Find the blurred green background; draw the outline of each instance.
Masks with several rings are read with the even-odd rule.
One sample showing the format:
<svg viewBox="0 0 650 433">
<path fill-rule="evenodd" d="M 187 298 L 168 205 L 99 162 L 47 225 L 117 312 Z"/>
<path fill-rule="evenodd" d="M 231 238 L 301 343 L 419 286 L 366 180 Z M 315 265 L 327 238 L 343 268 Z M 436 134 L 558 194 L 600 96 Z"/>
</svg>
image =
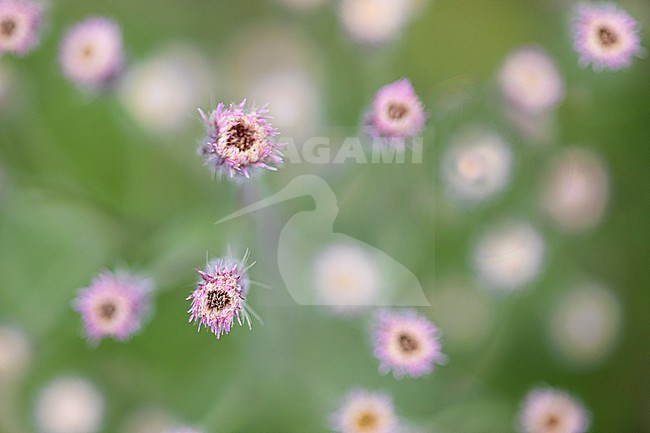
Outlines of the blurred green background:
<svg viewBox="0 0 650 433">
<path fill-rule="evenodd" d="M 63 373 L 75 373 L 91 379 L 107 397 L 104 432 L 120 432 L 137 411 L 155 406 L 208 432 L 327 432 L 326 418 L 349 388 L 357 385 L 393 394 L 398 414 L 426 431 L 476 433 L 511 432 L 520 401 L 531 387 L 546 384 L 563 388 L 582 400 L 593 416 L 592 432 L 650 432 L 650 327 L 648 322 L 650 162 L 650 62 L 641 58 L 625 71 L 597 73 L 578 66 L 568 30 L 570 1 L 444 0 L 426 3 L 396 42 L 371 48 L 352 43 L 339 26 L 335 1 L 309 11 L 295 11 L 276 1 L 176 0 L 102 1 L 52 1 L 47 12 L 47 26 L 40 47 L 26 58 L 1 57 L 0 66 L 11 69 L 16 81 L 0 112 L 0 321 L 21 327 L 33 343 L 33 358 L 23 379 L 3 402 L 26 427 L 4 433 L 31 432 L 33 401 L 43 384 Z M 194 151 L 204 131 L 195 109 L 188 110 L 185 128 L 159 134 L 144 130 L 131 118 L 115 92 L 94 95 L 80 92 L 62 78 L 56 62 L 57 46 L 65 28 L 88 15 L 107 15 L 122 24 L 129 66 L 152 56 L 168 44 L 180 41 L 204 54 L 210 68 L 209 89 L 198 104 L 206 109 L 218 101 L 240 100 L 248 95 L 246 77 L 259 77 L 291 58 L 318 88 L 315 134 L 334 129 L 354 132 L 376 89 L 403 76 L 410 78 L 430 114 L 422 164 L 317 166 L 293 163 L 257 179 L 270 191 L 278 190 L 299 173 L 316 173 L 327 179 L 338 197 L 340 210 L 335 229 L 382 249 L 410 268 L 418 277 L 435 306 L 420 310 L 438 324 L 435 297 L 439 286 L 453 277 L 474 281 L 469 256 L 472 241 L 485 225 L 501 216 L 520 215 L 539 227 L 548 244 L 548 257 L 541 278 L 522 294 L 489 298 L 493 319 L 480 338 L 466 344 L 442 337 L 449 363 L 422 379 L 399 380 L 378 374 L 367 336 L 368 317 L 340 318 L 316 308 L 292 306 L 278 274 L 274 256 L 257 241 L 266 237 L 271 244 L 281 226 L 252 216 L 218 227 L 213 222 L 238 208 L 240 184 L 215 180 Z M 507 53 L 531 42 L 545 48 L 556 61 L 567 86 L 567 98 L 557 111 L 557 133 L 547 146 L 531 146 L 510 127 L 495 96 L 495 75 Z M 573 143 L 598 151 L 607 165 L 612 195 L 604 220 L 593 232 L 572 235 L 556 230 L 538 214 L 540 163 Z M 236 328 L 221 341 L 187 323 L 188 296 L 207 254 L 222 255 L 229 243 L 241 251 L 248 246 L 257 262 L 251 278 L 270 284 L 274 289 L 252 293 L 249 300 L 266 322 L 252 329 Z M 600 364 L 583 369 L 563 362 L 549 345 L 545 326 L 557 297 L 580 279 L 600 282 L 616 294 L 622 305 L 622 331 L 611 354 Z M 439 163 L 446 139 L 465 124 L 485 123 L 508 138 L 516 157 L 512 183 L 504 194 L 471 210 L 450 205 L 439 183 Z M 152 321 L 128 343 L 104 341 L 95 349 L 84 340 L 79 317 L 70 308 L 71 299 L 100 269 L 127 266 L 152 276 L 158 289 Z M 643 0 L 620 2 L 647 30 L 650 8 Z M 276 209 L 280 225 L 293 211 L 313 206 L 305 198 Z M 256 53 L 254 47 L 277 37 L 288 44 Z M 451 110 L 440 102 L 461 101 Z"/>
</svg>

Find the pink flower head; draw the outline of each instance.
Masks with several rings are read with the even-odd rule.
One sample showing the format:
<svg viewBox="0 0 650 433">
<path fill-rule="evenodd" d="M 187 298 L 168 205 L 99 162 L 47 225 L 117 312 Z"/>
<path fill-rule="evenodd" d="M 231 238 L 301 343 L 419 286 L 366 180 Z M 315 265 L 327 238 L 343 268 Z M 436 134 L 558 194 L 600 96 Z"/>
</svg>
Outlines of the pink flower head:
<svg viewBox="0 0 650 433">
<path fill-rule="evenodd" d="M 587 430 L 589 423 L 589 415 L 582 405 L 566 393 L 552 388 L 544 388 L 531 390 L 524 400 L 519 419 L 519 431 L 523 433 L 583 433 Z"/>
<path fill-rule="evenodd" d="M 348 394 L 343 400 L 338 410 L 331 416 L 330 423 L 333 430 L 338 433 L 397 433 L 398 419 L 394 410 L 392 399 L 389 395 L 379 392 L 373 392 L 362 389 L 355 389 Z"/>
<path fill-rule="evenodd" d="M 93 89 L 101 89 L 112 83 L 122 70 L 124 56 L 121 29 L 115 22 L 103 17 L 91 17 L 75 25 L 67 31 L 60 46 L 59 61 L 64 74 L 70 81 L 82 87 Z"/>
<path fill-rule="evenodd" d="M 222 102 L 209 115 L 198 109 L 208 128 L 207 136 L 198 152 L 205 158 L 208 164 L 216 171 L 228 172 L 231 178 L 242 175 L 248 178 L 252 168 L 256 167 L 274 171 L 278 169 L 271 164 L 282 162 L 282 155 L 279 149 L 284 145 L 275 142 L 274 137 L 280 134 L 278 130 L 271 125 L 265 107 L 258 108 L 254 107 L 245 111 L 246 101 L 245 99 L 238 105 L 231 104 L 227 109 Z"/>
<path fill-rule="evenodd" d="M 376 316 L 372 331 L 374 347 L 374 355 L 380 362 L 379 370 L 384 374 L 391 371 L 395 377 L 399 378 L 405 375 L 412 377 L 418 377 L 430 373 L 433 369 L 435 363 L 441 364 L 446 360 L 445 355 L 441 353 L 441 345 L 437 328 L 427 319 L 419 315 L 414 310 L 407 310 L 399 313 L 385 310 L 379 312 Z"/>
<path fill-rule="evenodd" d="M 377 92 L 373 100 L 372 111 L 366 115 L 366 131 L 374 138 L 394 138 L 401 139 L 414 136 L 420 132 L 423 127 L 426 117 L 424 112 L 423 105 L 415 93 L 409 79 L 402 79 L 383 87 Z"/>
<path fill-rule="evenodd" d="M 80 289 L 77 296 L 73 302 L 73 308 L 81 314 L 85 330 L 90 340 L 98 341 L 105 337 L 109 337 L 121 341 L 127 339 L 139 330 L 145 317 L 149 311 L 151 304 L 150 295 L 153 285 L 150 279 L 137 276 L 124 272 L 113 273 L 104 272 L 96 276 L 89 287 Z"/>
<path fill-rule="evenodd" d="M 241 262 L 237 263 L 225 258 L 219 259 L 208 264 L 205 271 L 197 270 L 201 278 L 196 288 L 186 300 L 191 300 L 190 315 L 189 322 L 199 320 L 199 331 L 202 325 L 210 329 L 219 339 L 222 334 L 228 334 L 235 319 L 242 325 L 242 319 L 247 322 L 250 328 L 251 324 L 246 305 L 246 296 L 249 286 L 249 282 L 246 273 L 256 262 L 246 266 L 249 252 L 247 252 Z"/>
<path fill-rule="evenodd" d="M 576 9 L 573 24 L 574 49 L 578 52 L 580 63 L 585 66 L 591 64 L 595 70 L 605 69 L 617 70 L 630 66 L 633 57 L 642 54 L 643 50 L 640 45 L 637 22 L 628 14 L 613 3 L 603 3 L 601 4 L 581 4 Z"/>
<path fill-rule="evenodd" d="M 0 0 L 0 55 L 4 53 L 10 53 L 20 55 L 25 55 L 37 45 L 42 22 L 42 7 L 36 3 L 28 0 Z"/>
</svg>

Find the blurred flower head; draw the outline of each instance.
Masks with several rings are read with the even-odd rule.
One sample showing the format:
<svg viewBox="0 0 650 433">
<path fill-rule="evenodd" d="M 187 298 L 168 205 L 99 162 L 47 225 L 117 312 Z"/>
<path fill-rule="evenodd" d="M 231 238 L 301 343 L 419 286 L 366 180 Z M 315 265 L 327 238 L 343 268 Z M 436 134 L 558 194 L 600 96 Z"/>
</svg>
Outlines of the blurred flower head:
<svg viewBox="0 0 650 433">
<path fill-rule="evenodd" d="M 120 99 L 131 116 L 144 128 L 155 133 L 164 134 L 176 131 L 183 127 L 195 112 L 195 107 L 201 103 L 209 91 L 209 66 L 203 56 L 192 47 L 184 46 L 173 46 L 167 48 L 160 54 L 135 66 L 126 73 L 120 88 Z"/>
<path fill-rule="evenodd" d="M 112 338 L 118 340 L 126 340 L 139 330 L 151 308 L 150 294 L 154 285 L 150 279 L 134 275 L 127 272 L 122 271 L 116 273 L 104 272 L 95 277 L 89 286 L 80 290 L 73 303 L 73 308 L 81 314 L 86 334 L 91 341 L 97 341 L 103 338 Z"/>
<path fill-rule="evenodd" d="M 114 21 L 102 17 L 90 17 L 70 28 L 66 33 L 61 43 L 59 53 L 59 60 L 63 73 L 71 82 L 85 89 L 100 90 L 112 83 L 122 70 L 123 62 L 123 46 L 121 29 Z"/>
<path fill-rule="evenodd" d="M 238 105 L 231 104 L 227 109 L 223 103 L 219 103 L 216 109 L 207 114 L 199 110 L 208 130 L 206 138 L 199 149 L 199 153 L 204 157 L 208 165 L 217 172 L 223 173 L 228 172 L 231 178 L 238 176 L 244 176 L 248 178 L 252 169 L 259 168 L 276 171 L 277 167 L 271 165 L 283 162 L 280 150 L 282 144 L 277 143 L 274 138 L 280 132 L 270 124 L 266 108 L 253 107 L 246 111 L 246 99 Z"/>
<path fill-rule="evenodd" d="M 314 264 L 314 275 L 317 298 L 321 304 L 331 306 L 336 312 L 353 312 L 362 307 L 372 305 L 379 299 L 381 287 L 381 278 L 380 271 L 372 256 L 357 246 L 342 243 L 327 246 L 316 256 Z"/>
<path fill-rule="evenodd" d="M 224 334 L 228 334 L 235 319 L 242 326 L 242 319 L 250 324 L 250 319 L 246 310 L 246 296 L 249 288 L 248 283 L 247 272 L 256 262 L 246 265 L 249 254 L 248 250 L 240 262 L 235 262 L 228 258 L 217 259 L 208 264 L 205 271 L 197 270 L 201 278 L 195 290 L 186 300 L 191 300 L 190 315 L 189 321 L 199 321 L 199 331 L 202 325 L 208 328 L 219 338 Z"/>
<path fill-rule="evenodd" d="M 408 79 L 402 79 L 380 88 L 374 98 L 371 111 L 366 116 L 366 130 L 372 137 L 393 138 L 399 139 L 413 136 L 418 134 L 424 126 L 426 117 L 423 106 Z"/>
<path fill-rule="evenodd" d="M 43 17 L 42 5 L 29 0 L 0 0 L 0 55 L 7 53 L 19 55 L 25 55 L 35 47 L 38 43 L 42 25 Z"/>
<path fill-rule="evenodd" d="M 391 397 L 385 393 L 377 392 L 373 392 L 361 389 L 357 389 L 350 392 L 343 400 L 338 410 L 331 416 L 330 423 L 333 430 L 338 433 L 395 433 L 398 425 L 398 419 L 395 413 Z"/>
<path fill-rule="evenodd" d="M 417 314 L 414 310 L 407 310 L 399 312 L 393 312 L 386 309 L 376 314 L 372 330 L 374 355 L 380 362 L 380 371 L 385 374 L 391 371 L 395 377 L 400 378 L 405 375 L 412 377 L 418 377 L 429 373 L 434 369 L 434 364 L 444 362 L 445 357 L 441 352 L 441 346 L 438 329 L 426 318 Z"/>
<path fill-rule="evenodd" d="M 447 190 L 452 197 L 464 201 L 479 201 L 487 199 L 502 190 L 510 178 L 512 167 L 512 152 L 501 136 L 489 131 L 474 131 L 459 135 L 443 157 L 442 173 Z"/>
<path fill-rule="evenodd" d="M 102 396 L 92 383 L 82 378 L 60 378 L 53 381 L 43 388 L 37 398 L 35 410 L 35 418 L 38 432 L 43 433 L 94 433 L 99 431 L 103 419 L 104 409 L 104 400 Z"/>
<path fill-rule="evenodd" d="M 560 103 L 564 96 L 564 84 L 555 64 L 545 51 L 536 47 L 525 47 L 514 52 L 507 57 L 499 73 L 499 83 L 503 94 L 507 102 L 513 105 L 515 109 L 522 110 L 532 113 L 538 113 L 552 109 Z"/>
<path fill-rule="evenodd" d="M 573 24 L 574 49 L 578 52 L 580 63 L 585 66 L 591 64 L 594 69 L 599 70 L 604 69 L 617 70 L 630 66 L 634 57 L 643 53 L 640 43 L 640 39 L 637 22 L 626 12 L 613 3 L 582 3 L 575 9 Z"/>
<path fill-rule="evenodd" d="M 574 289 L 562 296 L 548 322 L 548 329 L 551 342 L 564 358 L 570 362 L 580 366 L 588 366 L 593 365 L 601 361 L 610 353 L 613 348 L 621 329 L 622 314 L 620 302 L 611 291 L 596 285 L 586 285 Z"/>
<path fill-rule="evenodd" d="M 31 344 L 28 338 L 22 330 L 16 327 L 8 325 L 2 325 L 0 328 L 0 382 L 4 379 L 10 379 L 17 376 L 27 367 L 31 360 L 32 356 Z"/>
<path fill-rule="evenodd" d="M 340 0 L 339 13 L 342 25 L 351 38 L 360 43 L 373 44 L 380 44 L 396 39 L 409 18 L 412 2 L 404 0 Z"/>
<path fill-rule="evenodd" d="M 473 251 L 473 262 L 481 283 L 489 288 L 504 291 L 510 291 L 521 288 L 530 283 L 538 276 L 542 268 L 545 251 L 545 245 L 542 237 L 532 226 L 524 222 L 513 222 L 509 224 L 490 229 L 480 237 Z"/>
<path fill-rule="evenodd" d="M 139 410 L 128 417 L 121 431 L 123 433 L 162 433 L 171 429 L 172 427 L 177 425 L 177 422 L 165 410 L 155 407 L 147 407 L 147 408 Z"/>
<path fill-rule="evenodd" d="M 584 433 L 587 429 L 589 422 L 589 415 L 580 403 L 566 393 L 552 388 L 542 388 L 530 391 L 524 401 L 520 412 L 519 425 L 519 431 L 523 433 Z"/>
<path fill-rule="evenodd" d="M 563 151 L 552 160 L 546 170 L 542 187 L 541 204 L 544 211 L 557 225 L 566 230 L 576 232 L 585 230 L 593 227 L 599 223 L 607 206 L 609 192 L 607 172 L 601 159 L 592 152 L 586 149 L 571 148 Z"/>
</svg>

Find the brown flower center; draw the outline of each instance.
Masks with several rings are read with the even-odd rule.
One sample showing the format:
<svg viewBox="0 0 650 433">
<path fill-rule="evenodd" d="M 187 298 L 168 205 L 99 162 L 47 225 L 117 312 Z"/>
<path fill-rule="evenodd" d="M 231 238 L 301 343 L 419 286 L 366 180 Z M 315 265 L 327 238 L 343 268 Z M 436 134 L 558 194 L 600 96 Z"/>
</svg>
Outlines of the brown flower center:
<svg viewBox="0 0 650 433">
<path fill-rule="evenodd" d="M 230 127 L 228 133 L 227 142 L 226 142 L 228 146 L 235 146 L 238 150 L 242 151 L 246 151 L 250 149 L 253 145 L 255 140 L 254 133 L 250 127 L 241 122 L 239 122 Z"/>
<path fill-rule="evenodd" d="M 401 120 L 408 111 L 408 108 L 403 104 L 395 103 L 391 103 L 388 108 L 387 113 L 388 111 L 388 116 L 393 120 Z"/>
<path fill-rule="evenodd" d="M 410 353 L 416 351 L 418 348 L 418 342 L 411 336 L 403 332 L 398 339 L 400 348 L 406 353 Z"/>
<path fill-rule="evenodd" d="M 547 418 L 545 422 L 545 426 L 550 430 L 554 429 L 559 425 L 560 421 L 558 417 L 552 414 L 547 417 Z"/>
<path fill-rule="evenodd" d="M 608 47 L 612 46 L 618 42 L 618 38 L 617 34 L 607 27 L 604 26 L 599 28 L 598 35 L 599 39 L 603 46 Z"/>
<path fill-rule="evenodd" d="M 0 33 L 6 36 L 11 36 L 14 32 L 16 25 L 15 21 L 11 19 L 4 19 L 4 20 L 0 22 Z"/>
<path fill-rule="evenodd" d="M 117 309 L 115 305 L 110 302 L 106 302 L 99 306 L 99 313 L 102 318 L 108 320 L 112 319 Z"/>
<path fill-rule="evenodd" d="M 365 431 L 370 431 L 374 430 L 377 426 L 378 420 L 375 414 L 371 412 L 364 412 L 358 417 L 357 422 L 357 426 L 360 430 Z"/>
<path fill-rule="evenodd" d="M 231 296 L 225 291 L 221 290 L 217 290 L 207 293 L 207 305 L 210 310 L 216 309 L 221 310 L 227 307 L 231 304 L 232 300 Z"/>
</svg>

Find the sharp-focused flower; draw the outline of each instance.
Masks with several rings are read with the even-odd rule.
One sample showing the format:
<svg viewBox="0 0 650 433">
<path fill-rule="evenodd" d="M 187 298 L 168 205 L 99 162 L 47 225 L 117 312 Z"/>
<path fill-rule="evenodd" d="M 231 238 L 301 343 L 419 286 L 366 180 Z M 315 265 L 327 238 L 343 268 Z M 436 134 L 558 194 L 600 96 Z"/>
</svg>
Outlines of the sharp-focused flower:
<svg viewBox="0 0 650 433">
<path fill-rule="evenodd" d="M 208 128 L 207 136 L 199 149 L 199 153 L 206 159 L 207 163 L 216 171 L 228 172 L 231 178 L 242 175 L 248 178 L 250 170 L 256 167 L 274 171 L 278 169 L 271 164 L 282 163 L 282 155 L 279 149 L 284 145 L 276 143 L 274 137 L 279 135 L 279 131 L 270 124 L 266 109 L 254 107 L 245 111 L 246 99 L 238 105 L 231 104 L 227 109 L 222 102 L 209 115 L 198 109 Z"/>
<path fill-rule="evenodd" d="M 553 312 L 548 323 L 549 336 L 553 345 L 568 362 L 581 366 L 591 366 L 601 361 L 610 353 L 620 333 L 622 313 L 620 303 L 611 291 L 598 285 L 585 285 L 572 290 L 562 298 Z"/>
<path fill-rule="evenodd" d="M 41 5 L 29 0 L 0 0 L 0 55 L 7 53 L 19 55 L 25 55 L 30 51 L 38 44 L 42 23 L 42 19 L 43 11 Z"/>
<path fill-rule="evenodd" d="M 534 47 L 527 47 L 518 50 L 507 57 L 499 73 L 499 83 L 503 94 L 506 100 L 518 109 L 533 113 L 538 113 L 552 109 L 560 103 L 564 96 L 564 84 L 555 64 L 544 50 Z"/>
<path fill-rule="evenodd" d="M 600 158 L 589 150 L 573 148 L 565 150 L 552 160 L 546 170 L 542 188 L 541 205 L 543 209 L 552 220 L 563 229 L 574 232 L 586 230 L 593 227 L 599 223 L 607 206 L 609 192 L 607 172 L 603 163 Z"/>
<path fill-rule="evenodd" d="M 473 251 L 473 261 L 481 282 L 490 288 L 506 291 L 510 291 L 521 288 L 530 283 L 539 275 L 542 267 L 545 251 L 544 241 L 540 234 L 528 224 L 523 222 L 515 222 L 508 225 L 490 230 L 479 239 Z"/>
<path fill-rule="evenodd" d="M 92 383 L 82 378 L 59 378 L 48 384 L 40 393 L 36 400 L 35 417 L 38 432 L 43 433 L 94 433 L 99 431 L 103 419 L 104 407 L 104 400 L 102 396 Z"/>
<path fill-rule="evenodd" d="M 190 47 L 182 46 L 173 46 L 165 49 L 163 53 L 144 61 L 129 69 L 120 84 L 120 99 L 127 110 L 138 124 L 150 131 L 163 135 L 167 135 L 182 128 L 191 117 L 190 115 L 209 93 L 209 66 L 201 54 Z"/>
<path fill-rule="evenodd" d="M 417 135 L 423 128 L 426 118 L 422 102 L 420 101 L 408 79 L 402 79 L 382 87 L 376 94 L 373 101 L 372 109 L 366 116 L 366 130 L 372 138 L 402 139 Z"/>
<path fill-rule="evenodd" d="M 199 321 L 199 331 L 202 325 L 210 329 L 219 339 L 221 335 L 230 333 L 232 324 L 235 320 L 241 325 L 245 320 L 251 328 L 251 323 L 248 308 L 246 304 L 246 297 L 249 287 L 247 272 L 256 262 L 246 265 L 249 255 L 248 250 L 240 262 L 235 262 L 227 258 L 218 259 L 208 264 L 205 271 L 197 270 L 201 278 L 196 288 L 186 300 L 191 300 L 190 315 L 189 321 Z"/>
<path fill-rule="evenodd" d="M 398 378 L 405 376 L 418 377 L 430 373 L 434 368 L 435 363 L 443 363 L 446 358 L 441 352 L 441 347 L 438 330 L 429 320 L 412 310 L 408 310 L 400 312 L 393 312 L 387 310 L 377 313 L 372 331 L 373 343 L 374 348 L 373 353 L 380 363 L 379 370 L 384 374 L 392 371 L 393 375 Z"/>
<path fill-rule="evenodd" d="M 341 0 L 339 12 L 342 25 L 351 38 L 360 43 L 377 44 L 388 42 L 397 38 L 410 17 L 411 2 L 403 0 Z"/>
<path fill-rule="evenodd" d="M 456 139 L 443 158 L 443 163 L 442 171 L 446 187 L 451 196 L 458 199 L 468 201 L 478 201 L 487 199 L 503 189 L 509 180 L 512 166 L 512 150 L 497 133 L 486 131 L 475 132 L 464 134 Z"/>
<path fill-rule="evenodd" d="M 385 393 L 368 391 L 363 389 L 357 389 L 350 392 L 343 400 L 338 410 L 331 416 L 330 423 L 333 430 L 338 433 L 396 433 L 398 425 L 398 419 L 395 413 L 391 397 Z"/>
<path fill-rule="evenodd" d="M 332 244 L 317 255 L 314 264 L 314 275 L 317 298 L 320 304 L 327 305 L 340 312 L 352 312 L 360 308 L 375 304 L 379 300 L 381 288 L 381 276 L 377 265 L 370 255 L 357 246 L 345 244 Z"/>
<path fill-rule="evenodd" d="M 519 419 L 519 431 L 523 433 L 585 433 L 589 423 L 589 415 L 580 403 L 566 393 L 552 388 L 543 388 L 530 391 L 524 400 Z"/>
<path fill-rule="evenodd" d="M 0 380 L 15 377 L 29 364 L 32 356 L 31 345 L 27 337 L 22 330 L 16 327 L 3 324 L 0 328 Z"/>
<path fill-rule="evenodd" d="M 640 43 L 637 22 L 626 12 L 613 3 L 588 4 L 584 3 L 576 8 L 573 24 L 574 49 L 578 52 L 580 63 L 584 66 L 591 64 L 595 70 L 607 69 L 616 70 L 630 66 L 634 57 L 643 53 Z"/>
<path fill-rule="evenodd" d="M 59 52 L 59 62 L 65 76 L 72 82 L 84 88 L 96 90 L 104 88 L 110 84 L 117 78 L 123 67 L 123 46 L 121 30 L 119 26 L 111 20 L 101 17 L 91 17 L 75 25 L 69 29 L 62 40 Z"/>
<path fill-rule="evenodd" d="M 80 290 L 73 303 L 73 308 L 81 314 L 85 330 L 90 340 L 97 341 L 103 338 L 111 338 L 122 341 L 127 339 L 139 330 L 151 307 L 150 294 L 154 285 L 150 279 L 123 272 L 112 273 L 108 272 L 103 272 L 93 279 L 90 286 Z"/>
</svg>

